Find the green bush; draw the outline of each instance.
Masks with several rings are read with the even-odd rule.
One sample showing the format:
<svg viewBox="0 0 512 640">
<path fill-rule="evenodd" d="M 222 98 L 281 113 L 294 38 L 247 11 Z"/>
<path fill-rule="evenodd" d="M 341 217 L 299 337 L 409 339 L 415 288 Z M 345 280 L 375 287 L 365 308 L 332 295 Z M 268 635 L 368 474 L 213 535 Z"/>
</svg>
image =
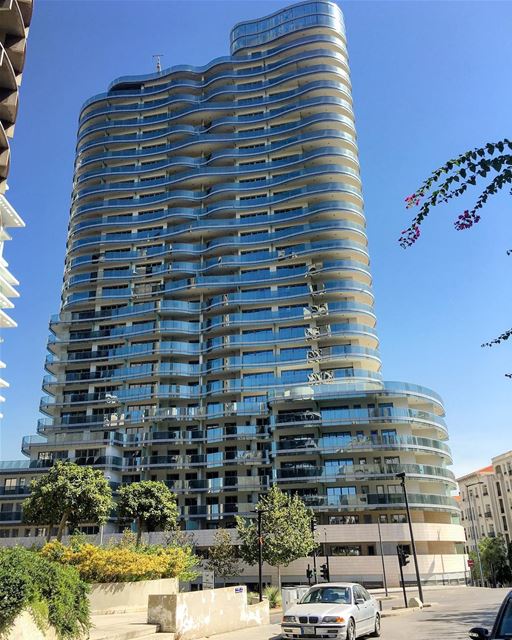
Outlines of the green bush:
<svg viewBox="0 0 512 640">
<path fill-rule="evenodd" d="M 277 607 L 281 605 L 281 599 L 280 588 L 273 586 L 266 586 L 263 592 L 264 596 L 268 599 L 270 608 L 272 609 Z"/>
<path fill-rule="evenodd" d="M 5 632 L 23 610 L 30 610 L 37 625 L 43 630 L 50 623 L 55 629 L 59 638 L 63 640 L 86 636 L 90 627 L 89 606 L 87 595 L 88 587 L 80 578 L 75 568 L 62 566 L 45 558 L 38 553 L 21 547 L 0 549 L 0 632 Z"/>
</svg>

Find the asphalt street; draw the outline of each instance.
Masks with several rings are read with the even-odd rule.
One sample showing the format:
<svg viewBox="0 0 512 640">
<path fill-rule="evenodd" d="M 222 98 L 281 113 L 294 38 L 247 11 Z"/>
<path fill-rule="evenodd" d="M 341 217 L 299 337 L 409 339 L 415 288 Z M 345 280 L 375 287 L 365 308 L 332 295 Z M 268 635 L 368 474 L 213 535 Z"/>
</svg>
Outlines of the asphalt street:
<svg viewBox="0 0 512 640">
<path fill-rule="evenodd" d="M 491 627 L 498 608 L 509 589 L 487 589 L 468 587 L 445 587 L 425 590 L 425 602 L 434 603 L 432 607 L 383 618 L 381 640 L 468 640 L 468 630 L 475 626 Z M 224 634 L 217 636 L 212 636 L 211 640 L 278 640 L 280 636 L 280 624 L 281 614 L 271 614 L 271 625 Z M 393 593 L 394 599 L 385 602 L 385 611 L 394 606 L 401 606 L 403 602 L 400 593 Z"/>
</svg>

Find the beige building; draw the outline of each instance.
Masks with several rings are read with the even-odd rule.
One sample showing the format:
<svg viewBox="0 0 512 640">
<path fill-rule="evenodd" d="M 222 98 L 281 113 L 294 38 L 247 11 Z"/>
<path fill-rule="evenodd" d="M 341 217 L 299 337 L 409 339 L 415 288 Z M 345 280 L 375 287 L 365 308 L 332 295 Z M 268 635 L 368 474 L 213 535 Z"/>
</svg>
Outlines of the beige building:
<svg viewBox="0 0 512 640">
<path fill-rule="evenodd" d="M 512 522 L 512 486 L 511 482 L 512 470 L 512 451 L 493 457 L 491 465 L 475 471 L 458 479 L 460 491 L 461 520 L 465 530 L 468 551 L 474 549 L 476 540 L 486 537 L 494 537 L 501 534 L 509 544 L 511 540 Z"/>
<path fill-rule="evenodd" d="M 3 329 L 17 326 L 15 322 L 6 311 L 14 306 L 10 299 L 19 296 L 15 288 L 19 284 L 8 268 L 8 264 L 3 255 L 4 241 L 11 239 L 7 229 L 25 226 L 23 221 L 4 195 L 7 190 L 7 178 L 10 166 L 10 140 L 13 136 L 18 109 L 19 90 L 25 59 L 26 43 L 32 12 L 32 0 L 0 0 L 0 333 Z M 0 393 L 9 385 L 0 376 Z M 0 360 L 0 370 L 6 365 Z M 5 399 L 0 394 L 0 403 Z"/>
</svg>

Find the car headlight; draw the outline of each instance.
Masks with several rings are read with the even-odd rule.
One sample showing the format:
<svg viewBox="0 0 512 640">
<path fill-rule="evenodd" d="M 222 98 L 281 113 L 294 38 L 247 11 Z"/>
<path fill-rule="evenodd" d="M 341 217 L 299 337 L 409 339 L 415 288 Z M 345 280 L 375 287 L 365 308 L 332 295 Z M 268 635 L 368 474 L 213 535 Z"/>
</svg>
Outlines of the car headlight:
<svg viewBox="0 0 512 640">
<path fill-rule="evenodd" d="M 334 623 L 343 624 L 345 623 L 345 619 L 343 617 L 335 616 L 327 616 L 323 618 L 322 622 L 325 623 Z"/>
<path fill-rule="evenodd" d="M 288 623 L 292 622 L 296 622 L 296 617 L 292 615 L 284 615 L 283 618 L 282 622 L 284 623 L 288 622 Z"/>
</svg>

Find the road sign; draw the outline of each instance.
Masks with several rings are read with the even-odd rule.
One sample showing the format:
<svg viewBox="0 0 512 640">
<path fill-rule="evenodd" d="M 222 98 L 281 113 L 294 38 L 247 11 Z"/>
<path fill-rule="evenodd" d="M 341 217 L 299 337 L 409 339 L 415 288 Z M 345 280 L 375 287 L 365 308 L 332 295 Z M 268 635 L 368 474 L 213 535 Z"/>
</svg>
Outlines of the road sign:
<svg viewBox="0 0 512 640">
<path fill-rule="evenodd" d="M 210 589 L 214 589 L 215 586 L 214 573 L 213 571 L 203 570 L 202 575 L 202 582 L 203 590 Z"/>
<path fill-rule="evenodd" d="M 468 559 L 467 563 L 469 568 L 473 568 L 475 564 L 474 560 L 470 559 Z"/>
</svg>

